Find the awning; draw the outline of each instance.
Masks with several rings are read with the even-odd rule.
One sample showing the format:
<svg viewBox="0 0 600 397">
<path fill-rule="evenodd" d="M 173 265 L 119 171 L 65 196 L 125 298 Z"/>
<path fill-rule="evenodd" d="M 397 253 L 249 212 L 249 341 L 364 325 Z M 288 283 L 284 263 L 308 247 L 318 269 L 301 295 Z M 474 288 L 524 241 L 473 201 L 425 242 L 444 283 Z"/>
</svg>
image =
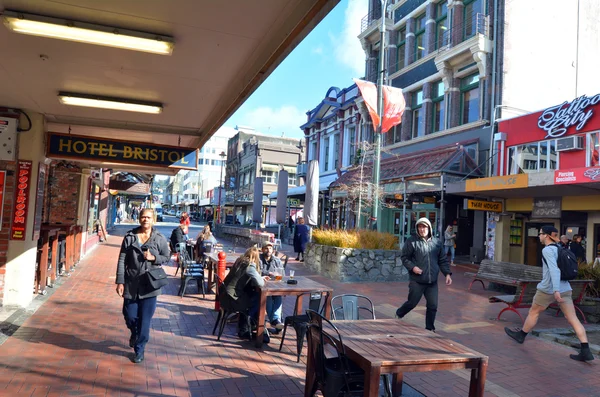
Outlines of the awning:
<svg viewBox="0 0 600 397">
<path fill-rule="evenodd" d="M 319 177 L 319 191 L 325 191 L 329 190 L 329 186 L 338 178 L 337 173 L 327 175 Z M 287 197 L 304 196 L 306 192 L 306 186 L 305 185 L 301 186 L 288 189 L 288 193 Z M 274 192 L 269 195 L 269 199 L 277 199 L 277 192 Z"/>
<path fill-rule="evenodd" d="M 262 171 L 272 171 L 277 172 L 280 170 L 280 166 L 276 165 L 268 164 L 263 164 L 262 167 Z"/>
<path fill-rule="evenodd" d="M 392 156 L 382 160 L 381 165 L 380 178 L 381 184 L 385 184 L 408 177 L 420 177 L 430 176 L 444 172 L 453 174 L 477 177 L 481 175 L 479 171 L 475 171 L 477 165 L 474 161 L 467 153 L 462 146 L 452 145 L 428 151 L 423 151 L 404 155 Z M 372 163 L 368 163 L 363 166 L 362 175 L 362 180 L 360 174 L 361 171 L 359 167 L 355 167 L 344 174 L 332 184 L 331 188 L 339 188 L 345 185 L 353 185 L 372 180 Z"/>
</svg>

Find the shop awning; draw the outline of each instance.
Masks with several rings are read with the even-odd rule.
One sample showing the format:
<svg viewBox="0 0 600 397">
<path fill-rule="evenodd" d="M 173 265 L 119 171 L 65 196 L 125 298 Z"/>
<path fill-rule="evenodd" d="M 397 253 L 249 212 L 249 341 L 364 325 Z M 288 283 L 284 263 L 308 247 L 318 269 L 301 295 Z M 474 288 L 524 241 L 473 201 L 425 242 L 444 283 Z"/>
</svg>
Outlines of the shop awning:
<svg viewBox="0 0 600 397">
<path fill-rule="evenodd" d="M 469 175 L 476 177 L 481 175 L 479 170 L 476 170 L 477 165 L 462 146 L 453 145 L 428 151 L 424 151 L 413 153 L 409 155 L 395 155 L 387 158 L 381 161 L 380 180 L 382 184 L 390 183 L 405 178 L 410 178 L 429 177 L 436 174 L 447 173 L 459 175 Z M 361 171 L 360 167 L 355 167 L 344 174 L 331 185 L 331 188 L 340 188 L 346 185 L 352 185 L 361 183 L 372 180 L 372 163 L 368 163 L 363 166 L 361 179 Z"/>
<path fill-rule="evenodd" d="M 337 173 L 321 176 L 319 179 L 319 191 L 325 191 L 329 190 L 329 186 L 338 178 Z M 289 188 L 287 197 L 293 197 L 304 198 L 306 191 L 306 185 L 297 187 Z M 269 199 L 277 199 L 277 192 L 274 192 L 269 195 Z"/>
</svg>

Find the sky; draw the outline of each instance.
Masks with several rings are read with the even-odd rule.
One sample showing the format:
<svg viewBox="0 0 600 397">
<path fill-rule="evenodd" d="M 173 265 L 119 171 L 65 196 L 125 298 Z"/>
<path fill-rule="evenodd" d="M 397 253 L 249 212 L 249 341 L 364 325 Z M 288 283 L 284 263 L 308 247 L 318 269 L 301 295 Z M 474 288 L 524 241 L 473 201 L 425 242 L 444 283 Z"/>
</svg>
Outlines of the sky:
<svg viewBox="0 0 600 397">
<path fill-rule="evenodd" d="M 353 84 L 352 78 L 364 76 L 365 54 L 358 39 L 361 20 L 368 12 L 368 0 L 342 0 L 287 57 L 266 80 L 230 118 L 224 125 L 228 127 L 242 126 L 254 128 L 258 132 L 270 135 L 300 138 L 304 136 L 299 126 L 306 122 L 306 112 L 319 104 L 330 87 L 344 88 Z"/>
</svg>

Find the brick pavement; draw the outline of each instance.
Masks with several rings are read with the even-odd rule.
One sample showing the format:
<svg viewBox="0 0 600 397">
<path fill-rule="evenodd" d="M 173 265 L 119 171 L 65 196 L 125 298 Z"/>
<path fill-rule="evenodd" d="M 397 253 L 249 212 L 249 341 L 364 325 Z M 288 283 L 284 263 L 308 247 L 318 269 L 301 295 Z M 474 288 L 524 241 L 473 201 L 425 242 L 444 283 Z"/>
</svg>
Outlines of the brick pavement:
<svg viewBox="0 0 600 397">
<path fill-rule="evenodd" d="M 111 235 L 108 242 L 100 245 L 84 258 L 76 270 L 32 316 L 0 347 L 0 396 L 7 396 L 272 396 L 302 396 L 306 353 L 298 365 L 294 360 L 294 336 L 287 338 L 283 351 L 278 353 L 278 336 L 260 352 L 251 343 L 238 340 L 233 327 L 227 328 L 220 343 L 211 334 L 215 318 L 210 294 L 205 301 L 198 295 L 175 296 L 179 285 L 178 278 L 173 278 L 160 298 L 144 363 L 138 365 L 131 363 L 127 332 L 121 314 L 121 300 L 114 291 L 114 273 L 121 237 Z M 439 332 L 490 357 L 485 396 L 600 396 L 600 379 L 597 361 L 591 364 L 577 363 L 569 359 L 570 348 L 532 337 L 522 346 L 504 336 L 503 326 L 520 325 L 517 315 L 507 313 L 504 322 L 494 320 L 501 306 L 487 303 L 488 291 L 465 291 L 469 281 L 460 274 L 466 269 L 460 266 L 455 269 L 454 284 L 450 287 L 440 285 L 440 300 L 437 325 Z M 407 297 L 407 283 L 339 283 L 311 273 L 291 257 L 289 267 L 296 269 L 298 275 L 307 275 L 334 288 L 335 293 L 355 292 L 371 296 L 379 318 L 392 317 L 396 308 Z M 404 380 L 426 396 L 467 396 L 470 374 L 466 371 L 407 373 Z M 541 317 L 539 328 L 566 327 L 566 322 L 547 313 Z M 424 302 L 403 320 L 424 326 Z M 284 300 L 284 313 L 292 313 L 293 299 Z M 174 266 L 167 271 L 174 274 Z"/>
</svg>

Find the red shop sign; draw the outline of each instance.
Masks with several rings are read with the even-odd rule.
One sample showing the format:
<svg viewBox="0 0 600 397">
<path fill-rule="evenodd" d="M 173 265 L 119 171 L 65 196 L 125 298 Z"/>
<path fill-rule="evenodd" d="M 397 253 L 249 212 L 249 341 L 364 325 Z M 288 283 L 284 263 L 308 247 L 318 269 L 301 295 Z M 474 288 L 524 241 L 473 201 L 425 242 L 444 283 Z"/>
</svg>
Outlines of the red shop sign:
<svg viewBox="0 0 600 397">
<path fill-rule="evenodd" d="M 600 182 L 600 167 L 593 167 L 589 168 L 577 168 L 565 170 L 559 170 L 555 171 L 554 185 L 566 184 L 585 183 L 596 182 Z"/>
<path fill-rule="evenodd" d="M 563 102 L 562 104 L 550 107 L 544 110 L 507 120 L 499 122 L 499 132 L 507 133 L 506 147 L 549 139 L 554 139 L 566 136 L 579 134 L 600 129 L 600 107 L 600 94 L 590 97 L 583 95 L 570 102 Z"/>
<path fill-rule="evenodd" d="M 10 240 L 25 240 L 29 198 L 29 194 L 31 182 L 31 176 L 32 162 L 19 160 L 18 165 L 17 178 L 17 182 L 13 207 L 13 215 L 10 236 Z"/>
</svg>

